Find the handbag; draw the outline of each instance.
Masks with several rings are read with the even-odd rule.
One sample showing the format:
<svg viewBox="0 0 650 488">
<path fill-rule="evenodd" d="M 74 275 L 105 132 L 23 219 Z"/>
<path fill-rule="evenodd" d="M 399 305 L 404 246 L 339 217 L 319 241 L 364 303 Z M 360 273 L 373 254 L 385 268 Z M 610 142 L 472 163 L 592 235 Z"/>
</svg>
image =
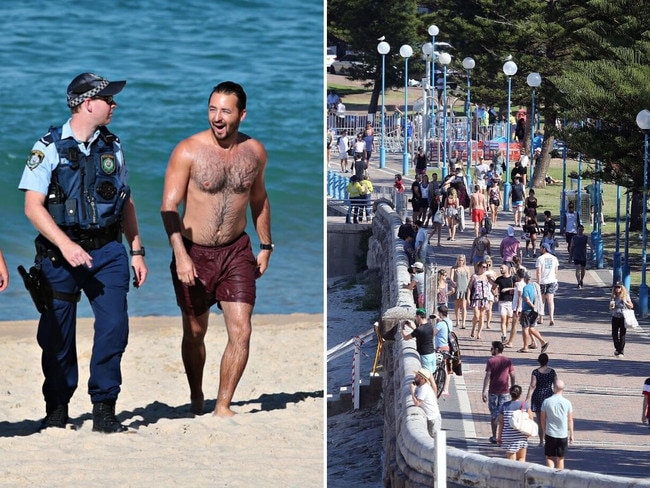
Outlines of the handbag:
<svg viewBox="0 0 650 488">
<path fill-rule="evenodd" d="M 626 327 L 630 327 L 635 328 L 639 327 L 639 324 L 635 316 L 634 311 L 633 309 L 624 309 L 623 311 L 623 315 Z"/>
<path fill-rule="evenodd" d="M 511 428 L 514 429 L 528 437 L 534 436 L 538 436 L 538 426 L 536 422 L 528 416 L 528 412 L 524 408 L 525 402 L 521 402 L 521 408 L 512 412 L 509 423 Z"/>
<path fill-rule="evenodd" d="M 433 218 L 433 222 L 443 224 L 444 222 L 444 218 L 443 213 L 441 209 L 438 209 L 435 213 Z"/>
</svg>

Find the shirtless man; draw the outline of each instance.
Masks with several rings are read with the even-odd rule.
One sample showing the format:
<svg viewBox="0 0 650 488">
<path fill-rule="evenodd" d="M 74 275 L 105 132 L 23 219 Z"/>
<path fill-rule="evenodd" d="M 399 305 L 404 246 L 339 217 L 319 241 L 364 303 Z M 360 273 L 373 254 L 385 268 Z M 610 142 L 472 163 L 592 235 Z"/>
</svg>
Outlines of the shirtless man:
<svg viewBox="0 0 650 488">
<path fill-rule="evenodd" d="M 472 221 L 474 224 L 474 234 L 475 238 L 479 236 L 479 231 L 482 225 L 486 210 L 485 196 L 480 186 L 477 183 L 474 187 L 474 192 L 470 198 L 470 209 Z"/>
<path fill-rule="evenodd" d="M 241 86 L 232 82 L 224 82 L 214 87 L 209 98 L 208 117 L 210 128 L 181 141 L 172 152 L 166 173 L 161 210 L 163 221 L 173 252 L 171 271 L 178 304 L 181 309 L 183 326 L 182 356 L 190 388 L 192 412 L 196 414 L 203 414 L 204 402 L 202 383 L 206 354 L 204 339 L 208 326 L 209 308 L 216 303 L 223 312 L 228 335 L 228 340 L 221 361 L 219 387 L 214 416 L 235 416 L 230 406 L 236 388 L 248 360 L 251 329 L 251 318 L 255 300 L 255 280 L 266 271 L 273 248 L 270 225 L 270 206 L 264 182 L 267 154 L 262 144 L 239 131 L 239 126 L 246 116 L 246 94 Z M 246 229 L 246 212 L 249 205 L 261 250 L 255 258 Z M 181 204 L 185 208 L 182 217 L 178 214 Z"/>
</svg>

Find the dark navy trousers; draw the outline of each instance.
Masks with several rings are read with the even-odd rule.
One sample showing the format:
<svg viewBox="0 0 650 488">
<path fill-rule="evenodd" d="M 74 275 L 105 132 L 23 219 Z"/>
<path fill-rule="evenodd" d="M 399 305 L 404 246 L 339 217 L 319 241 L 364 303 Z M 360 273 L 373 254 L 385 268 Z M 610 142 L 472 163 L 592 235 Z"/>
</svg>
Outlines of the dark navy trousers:
<svg viewBox="0 0 650 488">
<path fill-rule="evenodd" d="M 93 257 L 92 268 L 81 267 L 73 268 L 62 258 L 55 259 L 43 258 L 42 272 L 54 291 L 73 294 L 83 291 L 90 303 L 95 317 L 93 343 L 88 390 L 92 403 L 117 399 L 122 381 L 120 364 L 128 339 L 127 295 L 130 276 L 129 263 L 125 248 L 120 242 L 114 241 L 88 253 Z M 52 311 L 41 315 L 36 338 L 42 350 L 42 369 L 44 374 L 43 393 L 46 403 L 67 404 L 78 386 L 78 368 L 76 344 L 77 303 L 54 298 Z"/>
</svg>

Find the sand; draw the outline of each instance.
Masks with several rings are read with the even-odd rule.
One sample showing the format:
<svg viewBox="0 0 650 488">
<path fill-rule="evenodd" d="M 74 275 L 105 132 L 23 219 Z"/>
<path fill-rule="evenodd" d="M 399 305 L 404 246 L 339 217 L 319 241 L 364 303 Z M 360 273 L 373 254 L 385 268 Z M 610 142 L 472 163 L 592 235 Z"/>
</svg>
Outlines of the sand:
<svg viewBox="0 0 650 488">
<path fill-rule="evenodd" d="M 92 322 L 88 319 L 79 320 L 77 342 L 80 367 L 79 386 L 69 406 L 72 428 L 37 430 L 45 411 L 41 391 L 40 349 L 35 341 L 36 321 L 0 322 L 2 383 L 0 391 L 0 486 L 81 486 L 85 487 L 130 486 L 316 487 L 324 485 L 324 400 L 323 315 L 295 315 L 254 315 L 250 360 L 234 397 L 233 409 L 240 414 L 228 419 L 214 417 L 210 413 L 195 417 L 189 413 L 189 394 L 180 353 L 180 317 L 132 318 L 129 344 L 122 363 L 123 383 L 116 410 L 119 419 L 130 428 L 129 433 L 108 435 L 92 432 L 91 404 L 86 391 L 91 343 Z M 213 410 L 218 381 L 219 364 L 226 337 L 222 315 L 212 315 L 206 340 L 207 356 L 204 385 L 208 409 Z"/>
</svg>

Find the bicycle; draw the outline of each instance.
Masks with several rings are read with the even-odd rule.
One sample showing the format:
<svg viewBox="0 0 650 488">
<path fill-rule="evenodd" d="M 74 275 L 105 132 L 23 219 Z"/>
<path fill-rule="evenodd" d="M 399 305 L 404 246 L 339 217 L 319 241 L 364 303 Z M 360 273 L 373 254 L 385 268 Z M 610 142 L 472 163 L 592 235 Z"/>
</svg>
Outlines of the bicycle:
<svg viewBox="0 0 650 488">
<path fill-rule="evenodd" d="M 449 337 L 450 349 L 456 352 L 440 351 L 436 351 L 436 369 L 432 376 L 433 381 L 437 389 L 437 396 L 439 399 L 444 390 L 448 374 L 447 369 L 447 361 L 451 361 L 451 366 L 450 368 L 455 374 L 462 375 L 461 365 L 462 357 L 459 343 L 455 333 L 452 332 Z"/>
</svg>

